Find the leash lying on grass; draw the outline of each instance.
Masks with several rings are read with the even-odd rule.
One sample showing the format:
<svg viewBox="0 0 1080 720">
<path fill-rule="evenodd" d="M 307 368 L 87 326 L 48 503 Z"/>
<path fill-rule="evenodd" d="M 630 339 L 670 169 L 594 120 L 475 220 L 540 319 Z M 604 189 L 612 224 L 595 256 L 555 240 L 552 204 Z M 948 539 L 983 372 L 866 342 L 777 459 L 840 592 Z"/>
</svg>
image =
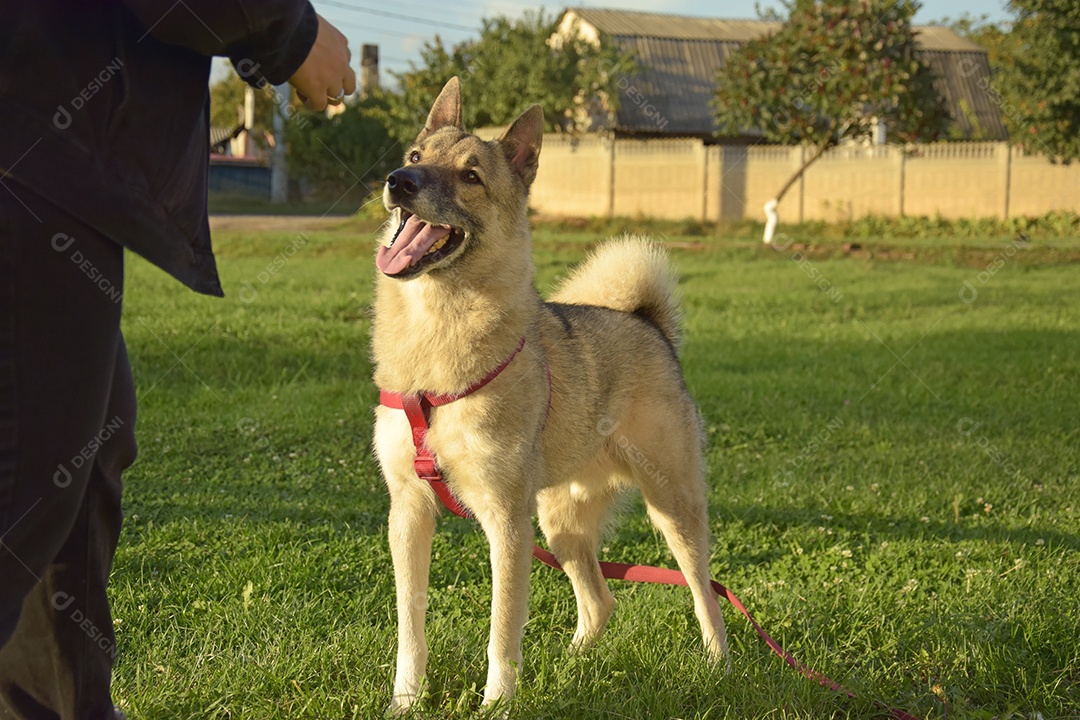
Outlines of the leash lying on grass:
<svg viewBox="0 0 1080 720">
<path fill-rule="evenodd" d="M 523 337 L 516 350 L 495 369 L 475 384 L 460 394 L 440 395 L 424 393 L 396 393 L 380 390 L 380 405 L 404 411 L 409 421 L 416 453 L 414 467 L 419 478 L 428 482 L 434 493 L 451 513 L 466 519 L 472 519 L 472 514 L 457 501 L 444 479 L 435 454 L 425 443 L 431 408 L 445 405 L 474 393 L 496 378 L 526 345 Z M 837 682 L 798 661 L 767 633 L 751 615 L 737 596 L 716 580 L 710 580 L 714 592 L 728 600 L 751 624 L 757 633 L 784 662 L 804 676 L 833 691 L 841 692 L 852 698 L 856 696 Z M 681 571 L 668 568 L 601 561 L 599 565 L 604 578 L 633 582 L 682 586 L 689 584 Z M 559 571 L 564 571 L 554 554 L 533 544 L 532 555 L 542 563 Z M 907 712 L 876 702 L 874 703 L 896 720 L 920 720 Z"/>
</svg>

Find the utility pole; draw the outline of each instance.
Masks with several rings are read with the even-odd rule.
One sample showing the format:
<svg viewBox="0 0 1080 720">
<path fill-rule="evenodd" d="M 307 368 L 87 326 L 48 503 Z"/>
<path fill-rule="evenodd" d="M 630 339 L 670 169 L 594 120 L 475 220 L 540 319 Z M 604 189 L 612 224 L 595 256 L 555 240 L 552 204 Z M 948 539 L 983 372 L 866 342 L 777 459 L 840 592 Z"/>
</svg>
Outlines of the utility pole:
<svg viewBox="0 0 1080 720">
<path fill-rule="evenodd" d="M 285 203 L 288 199 L 288 178 L 286 162 L 285 129 L 285 120 L 289 113 L 290 86 L 286 84 L 274 86 L 274 108 L 272 125 L 273 129 L 274 143 L 271 153 L 270 169 L 271 169 L 270 197 L 272 204 Z"/>
<path fill-rule="evenodd" d="M 361 99 L 367 99 L 373 91 L 378 89 L 380 85 L 379 72 L 379 46 L 371 44 L 363 44 L 361 51 Z"/>
<path fill-rule="evenodd" d="M 255 90 L 249 85 L 245 84 L 244 104 L 243 113 L 243 123 L 244 127 L 243 136 L 243 157 L 248 158 L 252 157 L 255 153 L 254 141 L 251 135 L 254 124 L 255 108 Z"/>
</svg>

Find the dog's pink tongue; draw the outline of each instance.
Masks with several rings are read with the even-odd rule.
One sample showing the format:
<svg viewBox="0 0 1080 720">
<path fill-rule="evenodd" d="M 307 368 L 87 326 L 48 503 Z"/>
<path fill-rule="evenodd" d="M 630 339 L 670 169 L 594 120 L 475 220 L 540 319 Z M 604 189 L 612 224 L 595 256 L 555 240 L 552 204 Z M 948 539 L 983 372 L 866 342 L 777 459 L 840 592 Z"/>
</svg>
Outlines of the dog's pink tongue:
<svg viewBox="0 0 1080 720">
<path fill-rule="evenodd" d="M 413 215 L 407 221 L 391 247 L 380 247 L 376 259 L 376 266 L 386 275 L 395 275 L 402 272 L 419 260 L 437 242 L 450 234 L 451 228 L 431 225 Z"/>
</svg>

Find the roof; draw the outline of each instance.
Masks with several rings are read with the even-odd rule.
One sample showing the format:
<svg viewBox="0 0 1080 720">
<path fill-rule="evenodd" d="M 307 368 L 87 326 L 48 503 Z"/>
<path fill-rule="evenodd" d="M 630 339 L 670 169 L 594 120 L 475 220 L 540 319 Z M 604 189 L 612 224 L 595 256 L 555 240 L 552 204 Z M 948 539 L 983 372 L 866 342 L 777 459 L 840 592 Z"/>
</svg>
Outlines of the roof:
<svg viewBox="0 0 1080 720">
<path fill-rule="evenodd" d="M 714 93 L 717 72 L 726 62 L 728 56 L 746 42 L 778 30 L 780 23 L 755 20 L 734 20 L 595 8 L 568 8 L 559 27 L 565 27 L 571 13 L 585 25 L 610 36 L 617 47 L 633 55 L 639 62 L 640 72 L 620 85 L 620 102 L 615 129 L 623 132 L 693 135 L 710 135 L 714 127 L 711 103 Z M 937 75 L 937 86 L 960 132 L 977 134 L 983 139 L 1003 139 L 1008 136 L 998 107 L 985 87 L 991 73 L 985 49 L 943 26 L 919 26 L 915 28 L 921 54 Z"/>
<path fill-rule="evenodd" d="M 779 29 L 782 23 L 761 20 L 723 19 L 598 8 L 568 8 L 584 21 L 611 35 L 635 35 L 683 40 L 707 40 L 743 43 Z M 926 50 L 983 52 L 983 48 L 945 26 L 917 26 L 919 44 Z"/>
<path fill-rule="evenodd" d="M 685 16 L 657 13 L 595 8 L 568 8 L 580 18 L 608 34 L 626 36 L 635 35 L 683 40 L 706 40 L 736 42 L 744 42 L 779 28 L 781 23 L 753 20 L 734 20 Z"/>
<path fill-rule="evenodd" d="M 233 128 L 211 127 L 209 135 L 211 148 L 218 146 L 222 146 L 230 140 L 237 137 L 245 128 L 244 124 L 240 123 L 239 125 Z"/>
</svg>

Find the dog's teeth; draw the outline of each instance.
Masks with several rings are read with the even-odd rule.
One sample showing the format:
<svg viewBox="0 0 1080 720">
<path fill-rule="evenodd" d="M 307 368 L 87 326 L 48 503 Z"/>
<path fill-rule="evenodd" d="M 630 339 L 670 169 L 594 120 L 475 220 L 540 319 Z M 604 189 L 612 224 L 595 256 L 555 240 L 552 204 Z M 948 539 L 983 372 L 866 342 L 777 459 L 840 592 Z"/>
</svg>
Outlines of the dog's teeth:
<svg viewBox="0 0 1080 720">
<path fill-rule="evenodd" d="M 448 240 L 449 236 L 446 236 L 437 241 L 426 254 L 430 254 L 439 250 L 446 245 Z"/>
</svg>

